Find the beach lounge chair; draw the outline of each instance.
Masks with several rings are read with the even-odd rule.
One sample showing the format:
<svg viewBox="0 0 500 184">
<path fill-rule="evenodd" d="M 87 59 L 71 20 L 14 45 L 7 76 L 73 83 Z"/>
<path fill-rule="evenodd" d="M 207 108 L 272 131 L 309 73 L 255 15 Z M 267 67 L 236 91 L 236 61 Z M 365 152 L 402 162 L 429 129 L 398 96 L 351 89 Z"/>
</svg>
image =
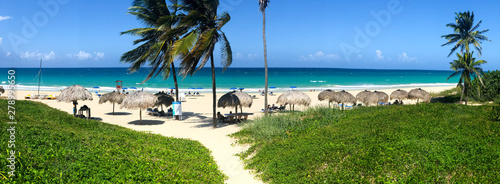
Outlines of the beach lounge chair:
<svg viewBox="0 0 500 184">
<path fill-rule="evenodd" d="M 159 112 L 157 108 L 156 108 L 152 110 L 152 115 L 155 116 L 159 116 Z"/>
<path fill-rule="evenodd" d="M 148 108 L 146 111 L 148 115 L 152 115 L 152 108 Z"/>
<path fill-rule="evenodd" d="M 50 95 L 48 95 L 45 99 L 49 100 L 53 100 L 57 99 L 57 97 Z"/>
<path fill-rule="evenodd" d="M 26 97 L 25 95 L 25 99 L 31 99 L 32 98 L 30 94 L 29 93 Z"/>
</svg>

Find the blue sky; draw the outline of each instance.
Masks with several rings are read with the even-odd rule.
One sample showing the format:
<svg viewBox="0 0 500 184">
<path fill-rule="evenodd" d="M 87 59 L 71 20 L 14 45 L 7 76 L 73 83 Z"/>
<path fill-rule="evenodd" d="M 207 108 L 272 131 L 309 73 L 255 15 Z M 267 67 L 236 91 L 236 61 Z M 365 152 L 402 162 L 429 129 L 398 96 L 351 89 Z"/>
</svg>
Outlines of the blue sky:
<svg viewBox="0 0 500 184">
<path fill-rule="evenodd" d="M 483 42 L 483 56 L 479 58 L 489 62 L 482 67 L 487 70 L 500 69 L 500 1 L 490 0 L 481 1 L 463 0 L 424 1 L 400 0 L 382 0 L 350 1 L 322 0 L 308 1 L 300 0 L 281 1 L 275 0 L 270 3 L 266 13 L 267 22 L 266 30 L 269 67 L 316 67 L 341 68 L 404 69 L 426 69 L 449 70 L 449 64 L 456 56 L 447 57 L 452 46 L 440 47 L 446 40 L 440 36 L 453 31 L 445 25 L 454 21 L 455 12 L 466 11 L 474 11 L 477 22 L 482 19 L 480 30 L 490 29 L 485 35 L 493 42 Z M 93 0 L 54 0 L 22 1 L 0 0 L 0 67 L 38 67 L 40 58 L 43 58 L 45 67 L 126 67 L 130 65 L 119 62 L 121 54 L 134 48 L 132 41 L 137 38 L 126 35 L 120 36 L 121 31 L 144 26 L 133 16 L 126 14 L 132 0 L 97 1 Z M 220 0 L 220 12 L 227 11 L 233 19 L 223 28 L 231 44 L 233 52 L 233 63 L 230 67 L 263 67 L 262 20 L 262 13 L 258 11 L 258 0 Z M 216 61 L 220 61 L 220 53 L 216 52 Z"/>
</svg>

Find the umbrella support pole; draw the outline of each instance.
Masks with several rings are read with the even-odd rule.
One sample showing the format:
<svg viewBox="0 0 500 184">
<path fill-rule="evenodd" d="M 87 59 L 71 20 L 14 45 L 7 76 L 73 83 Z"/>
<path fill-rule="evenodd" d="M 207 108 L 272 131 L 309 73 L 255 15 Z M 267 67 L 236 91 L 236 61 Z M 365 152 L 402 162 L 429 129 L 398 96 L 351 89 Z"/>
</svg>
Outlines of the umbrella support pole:
<svg viewBox="0 0 500 184">
<path fill-rule="evenodd" d="M 142 109 L 140 109 L 140 122 L 142 126 Z"/>
<path fill-rule="evenodd" d="M 115 112 L 114 110 L 115 108 L 115 103 L 113 101 L 113 116 Z"/>
</svg>

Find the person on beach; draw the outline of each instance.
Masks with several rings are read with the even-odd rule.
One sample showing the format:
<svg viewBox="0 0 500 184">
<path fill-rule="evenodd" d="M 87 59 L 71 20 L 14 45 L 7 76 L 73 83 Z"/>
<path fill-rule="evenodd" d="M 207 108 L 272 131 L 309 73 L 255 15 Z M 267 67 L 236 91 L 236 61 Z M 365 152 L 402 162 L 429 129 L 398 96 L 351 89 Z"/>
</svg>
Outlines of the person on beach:
<svg viewBox="0 0 500 184">
<path fill-rule="evenodd" d="M 77 111 L 76 106 L 78 105 L 77 101 L 73 101 L 74 108 L 73 106 L 74 117 L 75 116 L 76 116 Z"/>
<path fill-rule="evenodd" d="M 217 119 L 222 120 L 224 120 L 225 117 L 219 112 L 221 111 L 217 112 Z"/>
</svg>

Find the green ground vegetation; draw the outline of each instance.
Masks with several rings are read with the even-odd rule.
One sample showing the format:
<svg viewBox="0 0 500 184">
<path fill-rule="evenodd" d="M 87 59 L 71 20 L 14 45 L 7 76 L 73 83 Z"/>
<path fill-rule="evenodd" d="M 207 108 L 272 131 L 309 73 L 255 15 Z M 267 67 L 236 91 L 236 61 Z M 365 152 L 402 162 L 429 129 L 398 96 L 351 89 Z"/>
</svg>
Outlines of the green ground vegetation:
<svg viewBox="0 0 500 184">
<path fill-rule="evenodd" d="M 312 108 L 304 112 L 300 113 L 264 117 L 243 125 L 242 130 L 232 135 L 242 143 L 251 144 L 251 148 L 239 155 L 245 159 L 246 167 L 254 169 L 263 180 L 269 183 L 377 183 L 386 182 L 409 183 L 500 183 L 500 122 L 489 120 L 493 106 L 468 106 L 457 104 L 425 103 L 417 105 L 365 107 L 359 107 L 344 112 L 323 107 Z"/>
<path fill-rule="evenodd" d="M 136 131 L 114 125 L 92 120 L 77 119 L 65 112 L 59 111 L 41 103 L 26 101 L 17 101 L 15 106 L 16 110 L 15 118 L 17 122 L 15 136 L 16 177 L 7 178 L 9 153 L 7 154 L 9 134 L 6 130 L 11 126 L 7 124 L 7 100 L 0 100 L 0 128 L 2 132 L 0 138 L 0 183 L 156 183 L 222 183 L 226 177 L 221 173 L 212 157 L 209 150 L 196 141 L 166 137 L 160 135 Z"/>
<path fill-rule="evenodd" d="M 471 97 L 475 100 L 483 102 L 488 101 L 493 101 L 500 98 L 500 71 L 496 70 L 494 71 L 489 71 L 484 73 L 481 77 L 484 86 L 481 84 L 477 77 L 472 81 L 472 86 L 469 90 L 469 93 Z"/>
</svg>

